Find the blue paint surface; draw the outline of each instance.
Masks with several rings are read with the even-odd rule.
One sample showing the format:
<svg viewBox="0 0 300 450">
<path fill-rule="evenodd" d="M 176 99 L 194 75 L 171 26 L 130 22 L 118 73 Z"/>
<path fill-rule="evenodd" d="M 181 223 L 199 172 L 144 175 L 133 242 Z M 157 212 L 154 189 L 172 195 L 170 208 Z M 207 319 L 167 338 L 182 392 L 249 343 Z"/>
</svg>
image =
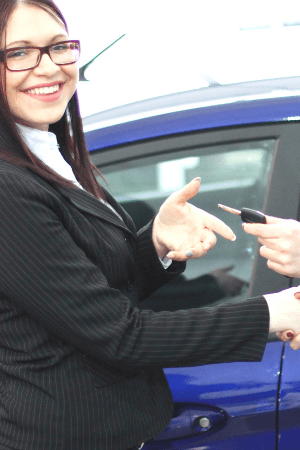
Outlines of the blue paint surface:
<svg viewBox="0 0 300 450">
<path fill-rule="evenodd" d="M 293 351 L 287 343 L 286 346 L 283 361 L 279 408 L 279 443 L 278 450 L 295 449 L 300 448 L 300 355 L 299 351 Z"/>
<path fill-rule="evenodd" d="M 162 449 L 166 450 L 171 449 L 193 450 L 197 449 L 216 450 L 255 450 L 253 449 L 275 450 L 276 434 L 276 416 L 277 394 L 283 342 L 271 342 L 267 344 L 263 358 L 261 362 L 246 362 L 219 364 L 185 368 L 164 369 L 170 385 L 175 405 L 176 421 L 175 425 L 171 423 L 165 432 L 145 445 L 145 450 Z M 217 416 L 217 411 L 222 411 L 227 416 L 219 429 L 206 431 L 199 428 L 195 431 L 192 420 L 189 428 L 186 418 L 186 412 L 189 408 L 194 421 L 197 416 L 202 416 L 201 407 L 206 417 Z"/>
<path fill-rule="evenodd" d="M 140 140 L 150 139 L 156 137 L 200 130 L 240 125 L 245 124 L 266 123 L 287 120 L 291 117 L 300 117 L 300 97 L 289 97 L 287 98 L 279 98 L 250 101 L 242 101 L 233 103 L 193 109 L 155 116 L 124 123 L 92 131 L 86 133 L 86 140 L 89 151 Z"/>
</svg>

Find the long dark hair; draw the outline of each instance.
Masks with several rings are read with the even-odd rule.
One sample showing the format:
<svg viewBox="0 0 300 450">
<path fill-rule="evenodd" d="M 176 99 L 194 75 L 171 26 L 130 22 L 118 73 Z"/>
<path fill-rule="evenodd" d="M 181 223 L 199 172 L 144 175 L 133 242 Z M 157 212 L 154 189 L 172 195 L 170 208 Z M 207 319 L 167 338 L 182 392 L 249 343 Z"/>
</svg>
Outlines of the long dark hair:
<svg viewBox="0 0 300 450">
<path fill-rule="evenodd" d="M 101 173 L 91 161 L 86 146 L 78 102 L 77 91 L 68 103 L 67 108 L 62 118 L 57 122 L 49 126 L 49 131 L 56 134 L 61 153 L 72 168 L 76 178 L 83 187 L 98 198 L 104 198 L 105 196 L 102 189 L 95 176 L 96 172 L 102 177 Z M 13 116 L 9 107 L 6 95 L 6 82 L 4 65 L 2 67 L 1 74 L 0 105 L 0 158 L 19 166 L 26 167 L 45 178 L 66 187 L 78 188 L 75 184 L 68 180 L 62 177 L 52 170 L 31 152 L 20 136 Z M 7 21 L 14 10 L 19 4 L 23 3 L 33 5 L 42 8 L 62 23 L 66 30 L 68 30 L 66 22 L 61 12 L 52 0 L 0 0 L 0 39 L 4 40 Z"/>
</svg>

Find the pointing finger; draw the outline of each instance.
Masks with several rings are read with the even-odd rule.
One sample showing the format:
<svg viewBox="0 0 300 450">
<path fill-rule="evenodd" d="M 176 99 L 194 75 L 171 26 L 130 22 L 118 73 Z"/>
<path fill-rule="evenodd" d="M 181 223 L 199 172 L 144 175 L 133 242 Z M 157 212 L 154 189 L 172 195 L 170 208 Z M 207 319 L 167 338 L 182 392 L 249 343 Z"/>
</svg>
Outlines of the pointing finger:
<svg viewBox="0 0 300 450">
<path fill-rule="evenodd" d="M 226 239 L 233 241 L 235 241 L 236 237 L 231 228 L 229 227 L 222 221 L 216 217 L 204 211 L 199 209 L 199 214 L 201 218 L 201 220 L 205 227 L 220 235 Z"/>
</svg>

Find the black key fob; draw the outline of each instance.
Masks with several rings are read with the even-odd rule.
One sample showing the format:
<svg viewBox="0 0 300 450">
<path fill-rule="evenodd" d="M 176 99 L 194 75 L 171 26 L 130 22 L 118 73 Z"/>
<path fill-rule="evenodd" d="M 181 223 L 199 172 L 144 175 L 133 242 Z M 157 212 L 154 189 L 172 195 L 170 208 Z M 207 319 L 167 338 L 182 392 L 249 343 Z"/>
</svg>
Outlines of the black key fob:
<svg viewBox="0 0 300 450">
<path fill-rule="evenodd" d="M 243 222 L 250 223 L 259 223 L 266 224 L 266 218 L 264 214 L 262 212 L 254 210 L 247 208 L 242 208 L 241 211 L 241 218 Z"/>
</svg>

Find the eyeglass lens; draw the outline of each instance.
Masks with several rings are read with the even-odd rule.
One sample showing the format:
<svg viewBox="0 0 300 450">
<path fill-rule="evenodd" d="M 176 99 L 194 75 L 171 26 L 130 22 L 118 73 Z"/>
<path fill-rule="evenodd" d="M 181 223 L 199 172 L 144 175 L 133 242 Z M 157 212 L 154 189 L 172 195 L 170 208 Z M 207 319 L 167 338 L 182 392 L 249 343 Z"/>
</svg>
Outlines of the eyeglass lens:
<svg viewBox="0 0 300 450">
<path fill-rule="evenodd" d="M 6 54 L 6 62 L 8 69 L 13 70 L 24 70 L 32 68 L 36 66 L 39 60 L 41 51 L 35 48 L 25 48 L 20 48 L 10 51 L 8 50 Z M 79 58 L 79 47 L 77 43 L 71 42 L 64 42 L 50 47 L 49 51 L 51 59 L 54 63 L 59 65 L 70 64 L 76 62 Z"/>
</svg>

